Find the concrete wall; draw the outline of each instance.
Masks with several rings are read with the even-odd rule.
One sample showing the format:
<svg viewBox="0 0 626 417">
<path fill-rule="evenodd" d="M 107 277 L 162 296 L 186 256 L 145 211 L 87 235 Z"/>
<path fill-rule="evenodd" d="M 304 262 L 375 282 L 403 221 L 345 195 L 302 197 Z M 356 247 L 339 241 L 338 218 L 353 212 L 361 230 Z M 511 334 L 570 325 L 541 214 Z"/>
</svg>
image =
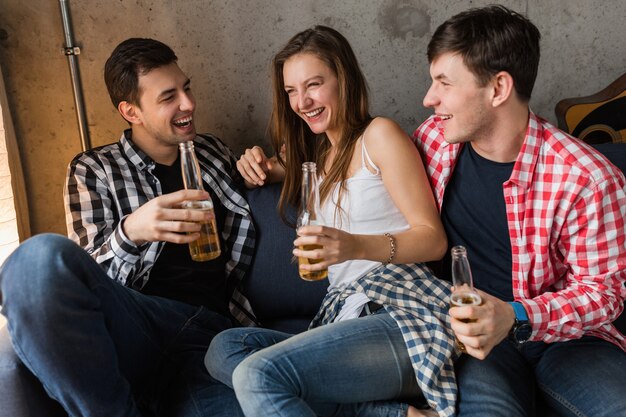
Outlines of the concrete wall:
<svg viewBox="0 0 626 417">
<path fill-rule="evenodd" d="M 155 37 L 170 45 L 178 53 L 180 66 L 192 77 L 192 85 L 199 103 L 196 118 L 199 131 L 211 131 L 221 137 L 238 153 L 251 145 L 264 142 L 270 103 L 269 88 L 269 64 L 271 56 L 296 32 L 318 23 L 334 26 L 350 40 L 368 79 L 372 95 L 372 113 L 395 118 L 409 133 L 430 113 L 420 104 L 429 84 L 425 47 L 433 30 L 447 18 L 470 7 L 485 5 L 494 1 L 390 0 L 371 1 L 355 0 L 83 0 L 70 1 L 75 41 L 83 50 L 79 57 L 92 144 L 96 146 L 116 141 L 125 125 L 109 101 L 102 78 L 102 66 L 114 46 L 128 37 Z M 4 74 L 25 173 L 33 234 L 48 231 L 65 233 L 62 190 L 67 162 L 81 150 L 67 61 L 62 52 L 64 42 L 59 3 L 53 0 L 0 0 L 0 63 Z M 583 0 L 508 0 L 501 3 L 528 15 L 541 30 L 543 54 L 540 72 L 531 106 L 537 112 L 554 121 L 554 106 L 560 98 L 589 94 L 600 90 L 626 70 L 626 2 L 622 0 L 591 1 Z"/>
</svg>

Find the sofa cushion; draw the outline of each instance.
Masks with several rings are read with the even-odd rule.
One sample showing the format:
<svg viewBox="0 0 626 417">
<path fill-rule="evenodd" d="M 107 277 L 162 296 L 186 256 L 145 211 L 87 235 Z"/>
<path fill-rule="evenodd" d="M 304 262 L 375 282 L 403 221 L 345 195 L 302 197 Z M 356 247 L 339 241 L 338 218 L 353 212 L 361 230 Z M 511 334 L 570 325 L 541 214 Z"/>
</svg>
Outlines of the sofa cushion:
<svg viewBox="0 0 626 417">
<path fill-rule="evenodd" d="M 0 326 L 0 392 L 2 396 L 0 400 L 0 417 L 68 417 L 57 402 L 48 397 L 43 387 L 36 378 L 22 363 L 13 350 L 7 326 Z"/>
<path fill-rule="evenodd" d="M 626 173 L 626 143 L 603 143 L 601 144 L 592 145 L 593 147 L 607 157 L 607 159 L 617 167 L 623 172 Z"/>
<path fill-rule="evenodd" d="M 603 143 L 599 144 L 593 145 L 597 150 L 603 154 L 617 167 L 626 174 L 626 143 Z M 614 324 L 622 334 L 626 334 L 626 310 L 615 320 Z"/>
<path fill-rule="evenodd" d="M 296 236 L 294 229 L 283 223 L 278 214 L 277 207 L 282 184 L 273 184 L 247 191 L 246 195 L 254 221 L 257 241 L 253 263 L 243 283 L 243 291 L 250 301 L 254 311 L 263 326 L 287 332 L 295 333 L 305 330 L 319 308 L 328 286 L 328 281 L 307 282 L 301 279 L 298 274 L 297 263 L 292 261 L 293 242 Z M 287 214 L 291 219 L 295 219 L 295 211 L 292 207 Z"/>
</svg>

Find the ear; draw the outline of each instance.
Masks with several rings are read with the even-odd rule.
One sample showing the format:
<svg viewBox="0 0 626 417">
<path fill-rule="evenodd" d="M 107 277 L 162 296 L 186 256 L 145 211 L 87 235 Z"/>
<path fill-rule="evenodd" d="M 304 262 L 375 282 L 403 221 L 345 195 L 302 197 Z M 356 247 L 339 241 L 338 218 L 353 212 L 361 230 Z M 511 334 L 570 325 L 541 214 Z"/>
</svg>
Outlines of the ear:
<svg viewBox="0 0 626 417">
<path fill-rule="evenodd" d="M 507 101 L 510 97 L 515 95 L 514 85 L 514 81 L 512 77 L 508 72 L 504 71 L 499 71 L 493 78 L 491 82 L 490 82 L 493 88 L 492 105 L 493 107 L 497 107 L 501 105 Z"/>
<path fill-rule="evenodd" d="M 126 101 L 123 101 L 118 104 L 118 110 L 121 115 L 125 119 L 131 124 L 137 124 L 141 122 L 139 117 L 138 106 L 137 106 Z"/>
</svg>

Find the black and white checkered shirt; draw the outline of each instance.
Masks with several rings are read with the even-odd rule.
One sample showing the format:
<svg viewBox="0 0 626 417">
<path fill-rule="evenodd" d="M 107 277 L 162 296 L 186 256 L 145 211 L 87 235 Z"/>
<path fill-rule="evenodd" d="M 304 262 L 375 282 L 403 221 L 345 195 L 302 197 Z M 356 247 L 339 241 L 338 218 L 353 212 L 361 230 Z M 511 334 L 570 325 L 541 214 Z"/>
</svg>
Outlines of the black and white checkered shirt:
<svg viewBox="0 0 626 417">
<path fill-rule="evenodd" d="M 151 199 L 162 194 L 160 182 L 154 174 L 155 162 L 131 141 L 131 130 L 126 130 L 119 142 L 92 149 L 76 156 L 69 165 L 64 196 L 68 236 L 86 250 L 105 270 L 110 277 L 124 285 L 140 290 L 149 280 L 151 270 L 164 246 L 164 242 L 149 242 L 138 246 L 125 235 L 120 225 L 123 218 Z M 236 182 L 241 180 L 236 168 L 236 160 L 230 149 L 217 138 L 211 135 L 197 135 L 194 144 L 205 187 L 210 187 L 226 210 L 225 223 L 222 235 L 230 257 L 226 264 L 226 274 L 232 295 L 229 307 L 236 320 L 244 325 L 254 325 L 256 321 L 249 302 L 237 289 L 252 261 L 255 242 L 255 232 L 246 200 L 239 191 Z"/>
</svg>

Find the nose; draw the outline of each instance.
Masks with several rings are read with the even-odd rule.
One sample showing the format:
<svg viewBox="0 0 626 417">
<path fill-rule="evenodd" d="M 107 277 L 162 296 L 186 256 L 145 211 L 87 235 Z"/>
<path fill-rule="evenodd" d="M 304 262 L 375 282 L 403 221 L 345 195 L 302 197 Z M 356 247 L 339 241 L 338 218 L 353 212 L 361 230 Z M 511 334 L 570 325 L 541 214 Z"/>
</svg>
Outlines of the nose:
<svg viewBox="0 0 626 417">
<path fill-rule="evenodd" d="M 310 96 L 309 96 L 308 92 L 305 91 L 298 95 L 298 107 L 300 110 L 305 109 L 307 109 L 311 102 Z"/>
<path fill-rule="evenodd" d="M 183 92 L 182 97 L 180 103 L 180 110 L 183 111 L 193 111 L 195 108 L 195 98 L 191 92 L 192 91 L 188 91 L 184 93 Z"/>
<path fill-rule="evenodd" d="M 437 93 L 436 95 L 434 84 L 431 84 L 430 88 L 429 89 L 424 97 L 423 102 L 424 107 L 430 108 L 434 108 L 439 102 L 439 99 Z"/>
</svg>

